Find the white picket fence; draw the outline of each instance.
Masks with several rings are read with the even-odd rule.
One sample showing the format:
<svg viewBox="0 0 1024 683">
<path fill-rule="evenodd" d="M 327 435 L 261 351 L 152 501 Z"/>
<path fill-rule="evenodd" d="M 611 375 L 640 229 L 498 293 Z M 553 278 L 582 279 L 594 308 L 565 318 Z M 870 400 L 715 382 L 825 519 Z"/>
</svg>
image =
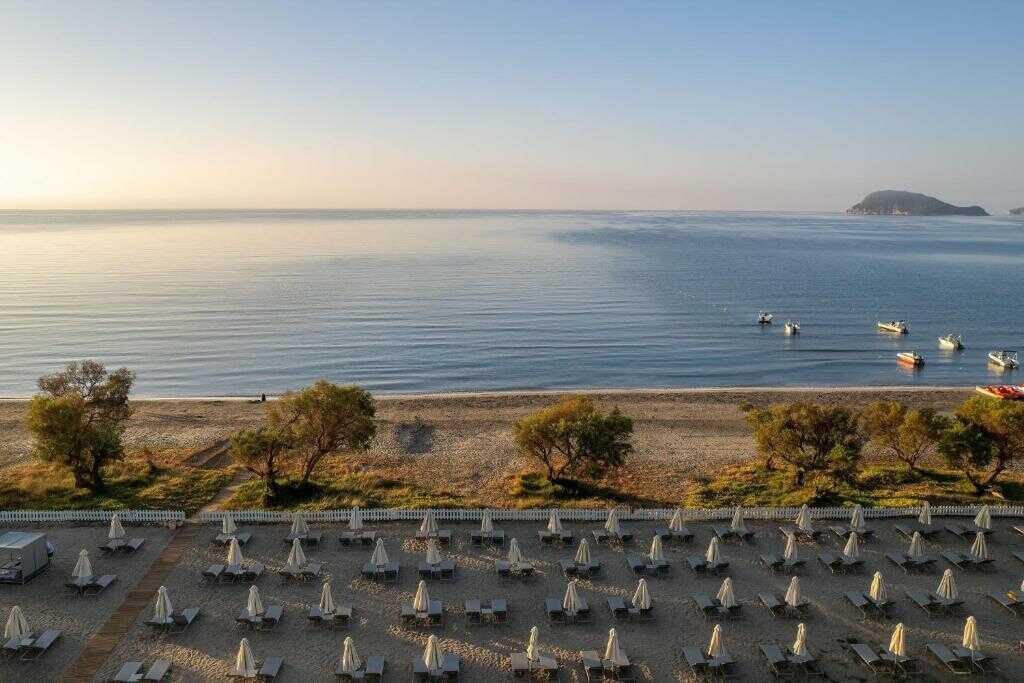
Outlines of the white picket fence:
<svg viewBox="0 0 1024 683">
<path fill-rule="evenodd" d="M 107 523 L 115 511 L 95 510 L 14 510 L 12 511 L 0 511 L 0 525 L 15 525 L 27 523 L 55 523 L 98 522 Z M 185 520 L 185 513 L 181 511 L 159 510 L 126 510 L 117 512 L 123 522 L 137 524 L 162 524 L 173 521 L 181 522 Z"/>
</svg>

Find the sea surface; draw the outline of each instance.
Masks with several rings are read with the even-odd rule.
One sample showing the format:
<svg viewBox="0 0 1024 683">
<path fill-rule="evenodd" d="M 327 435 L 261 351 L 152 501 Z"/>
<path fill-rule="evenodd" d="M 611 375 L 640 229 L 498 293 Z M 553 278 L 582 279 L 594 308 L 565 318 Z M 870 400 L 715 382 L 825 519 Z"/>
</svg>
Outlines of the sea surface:
<svg viewBox="0 0 1024 683">
<path fill-rule="evenodd" d="M 598 387 L 966 385 L 1024 380 L 987 366 L 988 350 L 1024 346 L 1024 220 L 1015 217 L 959 218 L 858 217 L 839 214 L 694 212 L 313 211 L 0 212 L 0 397 L 29 395 L 38 376 L 74 359 L 91 358 L 137 370 L 140 396 L 256 395 L 297 388 L 320 377 L 391 393 Z M 876 320 L 907 318 L 911 334 L 901 337 L 877 333 Z M 899 350 L 917 350 L 927 361 L 920 371 L 901 370 L 894 359 Z M 939 334 L 963 333 L 967 349 L 954 354 L 936 348 Z M 799 320 L 804 332 L 793 339 L 782 335 L 785 319 Z M 777 324 L 763 328 L 754 323 L 759 310 L 773 311 Z"/>
</svg>

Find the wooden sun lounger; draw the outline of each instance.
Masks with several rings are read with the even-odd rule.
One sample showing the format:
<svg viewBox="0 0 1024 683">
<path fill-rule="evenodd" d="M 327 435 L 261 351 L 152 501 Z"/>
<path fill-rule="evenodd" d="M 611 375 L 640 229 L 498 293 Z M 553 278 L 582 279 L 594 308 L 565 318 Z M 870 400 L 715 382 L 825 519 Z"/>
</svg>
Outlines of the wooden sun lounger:
<svg viewBox="0 0 1024 683">
<path fill-rule="evenodd" d="M 946 531 L 962 539 L 967 540 L 972 539 L 980 532 L 987 536 L 993 533 L 993 529 L 985 529 L 973 523 L 968 524 L 950 523 L 945 526 Z"/>
<path fill-rule="evenodd" d="M 27 661 L 35 660 L 43 656 L 54 644 L 58 638 L 62 635 L 62 631 L 57 629 L 51 629 L 44 632 L 29 645 L 21 648 L 21 654 L 20 659 Z"/>
<path fill-rule="evenodd" d="M 938 659 L 946 668 L 951 673 L 958 675 L 970 675 L 972 672 L 970 665 L 964 662 L 949 649 L 949 647 L 941 643 L 926 643 L 926 650 Z"/>
<path fill-rule="evenodd" d="M 694 534 L 685 526 L 678 531 L 674 531 L 667 527 L 660 527 L 655 529 L 654 534 L 660 537 L 664 541 L 677 540 L 684 543 L 687 543 L 693 540 Z"/>
<path fill-rule="evenodd" d="M 682 656 L 695 678 L 700 679 L 704 678 L 710 674 L 709 663 L 700 648 L 693 646 L 684 646 L 682 649 Z"/>
<path fill-rule="evenodd" d="M 993 592 L 989 592 L 985 594 L 992 600 L 1016 616 L 1021 616 L 1020 610 L 1024 605 L 1018 598 L 1011 598 L 1008 594 Z"/>
</svg>

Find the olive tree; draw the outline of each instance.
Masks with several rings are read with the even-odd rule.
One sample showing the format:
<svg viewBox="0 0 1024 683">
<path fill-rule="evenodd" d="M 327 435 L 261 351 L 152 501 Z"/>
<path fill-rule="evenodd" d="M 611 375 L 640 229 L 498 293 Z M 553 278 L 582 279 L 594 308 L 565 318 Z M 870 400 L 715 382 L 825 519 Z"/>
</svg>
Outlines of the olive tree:
<svg viewBox="0 0 1024 683">
<path fill-rule="evenodd" d="M 264 482 L 265 498 L 272 498 L 279 492 L 278 478 L 288 462 L 289 446 L 286 435 L 267 427 L 259 427 L 255 429 L 243 429 L 231 436 L 230 445 L 233 458 L 249 471 L 261 477 Z"/>
<path fill-rule="evenodd" d="M 859 415 L 859 422 L 862 430 L 875 448 L 903 462 L 910 471 L 917 471 L 919 461 L 935 452 L 939 441 L 949 425 L 949 419 L 928 408 L 910 409 L 899 401 L 876 401 L 865 407 Z"/>
<path fill-rule="evenodd" d="M 1024 459 L 1024 404 L 978 396 L 967 400 L 958 407 L 953 423 L 940 441 L 939 450 L 950 465 L 962 471 L 978 493 L 993 485 L 1005 470 Z"/>
</svg>

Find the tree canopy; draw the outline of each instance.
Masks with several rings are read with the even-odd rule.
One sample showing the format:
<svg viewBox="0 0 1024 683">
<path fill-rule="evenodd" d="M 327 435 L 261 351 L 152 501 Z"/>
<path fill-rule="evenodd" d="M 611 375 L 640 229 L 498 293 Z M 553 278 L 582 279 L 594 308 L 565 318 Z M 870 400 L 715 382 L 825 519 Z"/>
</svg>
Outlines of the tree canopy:
<svg viewBox="0 0 1024 683">
<path fill-rule="evenodd" d="M 929 408 L 909 409 L 900 401 L 877 401 L 868 405 L 861 411 L 859 419 L 862 430 L 873 446 L 905 463 L 910 471 L 916 470 L 919 461 L 936 451 L 937 445 L 949 423 L 948 419 Z"/>
<path fill-rule="evenodd" d="M 957 408 L 953 424 L 940 442 L 939 449 L 950 465 L 961 470 L 979 493 L 995 483 L 998 478 L 1007 468 L 1024 459 L 1024 404 L 978 396 L 969 399 Z"/>
</svg>

